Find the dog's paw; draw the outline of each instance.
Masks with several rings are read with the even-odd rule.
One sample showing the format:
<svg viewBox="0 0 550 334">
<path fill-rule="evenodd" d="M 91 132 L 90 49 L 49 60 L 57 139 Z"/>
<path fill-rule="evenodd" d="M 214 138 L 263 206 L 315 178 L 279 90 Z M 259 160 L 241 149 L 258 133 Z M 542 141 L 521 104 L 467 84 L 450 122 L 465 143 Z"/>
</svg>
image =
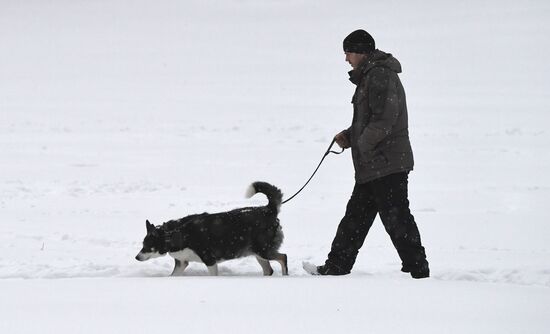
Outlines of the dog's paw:
<svg viewBox="0 0 550 334">
<path fill-rule="evenodd" d="M 317 269 L 317 266 L 311 263 L 307 262 L 303 262 L 302 265 L 304 270 L 308 273 L 312 275 L 319 275 L 319 273 Z"/>
</svg>

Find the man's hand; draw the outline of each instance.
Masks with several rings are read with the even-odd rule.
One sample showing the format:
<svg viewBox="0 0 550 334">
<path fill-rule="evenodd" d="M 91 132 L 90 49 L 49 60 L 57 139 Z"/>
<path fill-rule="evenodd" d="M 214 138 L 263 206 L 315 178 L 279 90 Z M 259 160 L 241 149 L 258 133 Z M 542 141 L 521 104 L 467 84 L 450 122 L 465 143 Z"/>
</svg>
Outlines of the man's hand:
<svg viewBox="0 0 550 334">
<path fill-rule="evenodd" d="M 346 131 L 341 131 L 343 132 L 338 133 L 334 138 L 337 144 L 343 149 L 345 149 L 351 147 Z"/>
</svg>

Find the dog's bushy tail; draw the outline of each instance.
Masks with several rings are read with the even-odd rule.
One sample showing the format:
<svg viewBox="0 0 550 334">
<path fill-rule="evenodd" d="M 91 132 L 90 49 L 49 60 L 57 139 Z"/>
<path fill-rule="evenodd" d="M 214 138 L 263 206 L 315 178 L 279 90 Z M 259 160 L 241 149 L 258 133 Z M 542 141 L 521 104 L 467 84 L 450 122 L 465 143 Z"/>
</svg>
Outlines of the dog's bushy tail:
<svg viewBox="0 0 550 334">
<path fill-rule="evenodd" d="M 266 195 L 269 201 L 267 207 L 273 211 L 279 213 L 283 195 L 280 189 L 266 182 L 253 182 L 249 187 L 246 193 L 246 197 L 249 198 L 253 196 L 257 193 L 262 193 Z"/>
</svg>

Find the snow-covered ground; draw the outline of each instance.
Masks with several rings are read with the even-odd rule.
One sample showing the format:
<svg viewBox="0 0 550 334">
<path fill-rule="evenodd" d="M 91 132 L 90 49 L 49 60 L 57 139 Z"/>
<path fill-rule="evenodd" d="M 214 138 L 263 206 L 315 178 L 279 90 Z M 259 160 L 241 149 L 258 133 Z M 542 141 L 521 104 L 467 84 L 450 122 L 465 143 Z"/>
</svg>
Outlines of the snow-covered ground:
<svg viewBox="0 0 550 334">
<path fill-rule="evenodd" d="M 217 1 L 0 1 L 0 243 L 0 333 L 137 333 L 164 330 L 204 333 L 236 332 L 345 333 L 546 333 L 550 328 L 550 215 L 546 209 L 550 194 L 549 67 L 550 3 L 543 1 L 408 1 Z M 430 261 L 433 278 L 417 281 L 400 272 L 400 262 L 379 220 L 372 228 L 351 275 L 344 277 L 310 277 L 301 268 L 302 261 L 323 262 L 354 185 L 350 153 L 329 157 L 306 190 L 282 208 L 280 216 L 286 236 L 282 249 L 289 257 L 290 276 L 264 278 L 255 259 L 234 260 L 221 264 L 219 277 L 208 277 L 206 267 L 192 263 L 184 277 L 168 278 L 173 262 L 166 257 L 143 263 L 134 260 L 145 232 L 145 218 L 154 223 L 205 211 L 216 212 L 247 205 L 264 205 L 261 195 L 247 201 L 243 195 L 250 181 L 263 180 L 274 183 L 289 196 L 307 180 L 334 134 L 350 124 L 352 88 L 340 41 L 358 27 L 372 32 L 380 49 L 393 53 L 403 64 L 402 77 L 408 100 L 411 137 L 417 166 L 410 176 L 410 200 Z"/>
</svg>

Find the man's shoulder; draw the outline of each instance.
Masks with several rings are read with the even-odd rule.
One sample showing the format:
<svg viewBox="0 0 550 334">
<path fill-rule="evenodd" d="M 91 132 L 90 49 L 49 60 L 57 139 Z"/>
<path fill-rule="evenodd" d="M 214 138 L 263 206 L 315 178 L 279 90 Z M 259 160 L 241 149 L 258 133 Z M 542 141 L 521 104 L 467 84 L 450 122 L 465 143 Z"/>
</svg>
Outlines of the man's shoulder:
<svg viewBox="0 0 550 334">
<path fill-rule="evenodd" d="M 364 70 L 363 75 L 367 78 L 380 77 L 397 75 L 397 73 L 391 69 L 387 67 L 382 65 L 377 65 L 379 66 L 374 66 Z"/>
<path fill-rule="evenodd" d="M 394 80 L 395 76 L 396 78 L 398 74 L 389 68 L 382 66 L 375 66 L 368 71 L 364 73 L 364 81 L 367 86 L 387 86 L 388 82 Z"/>
</svg>

